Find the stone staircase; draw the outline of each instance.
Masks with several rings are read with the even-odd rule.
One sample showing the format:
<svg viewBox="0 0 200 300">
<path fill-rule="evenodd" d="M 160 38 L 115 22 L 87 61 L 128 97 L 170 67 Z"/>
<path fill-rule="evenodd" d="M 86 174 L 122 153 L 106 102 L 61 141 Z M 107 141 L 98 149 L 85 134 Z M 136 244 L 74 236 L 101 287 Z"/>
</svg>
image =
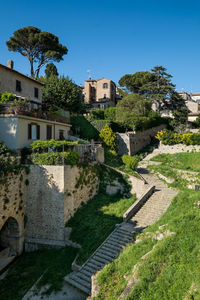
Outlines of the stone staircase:
<svg viewBox="0 0 200 300">
<path fill-rule="evenodd" d="M 79 270 L 71 273 L 65 277 L 65 281 L 75 287 L 82 291 L 88 295 L 90 295 L 91 291 L 91 279 L 92 275 L 96 273 L 100 270 L 107 264 L 114 260 L 120 253 L 124 247 L 132 241 L 135 231 L 133 224 L 122 223 L 116 228 L 100 246 L 94 253 Z"/>
<path fill-rule="evenodd" d="M 145 179 L 149 183 L 144 185 L 144 191 L 152 185 L 156 186 L 155 187 L 155 191 L 152 195 L 144 204 L 141 208 L 128 222 L 124 222 L 117 227 L 108 237 L 94 253 L 79 270 L 71 273 L 65 277 L 66 282 L 82 291 L 88 295 L 92 294 L 91 293 L 91 279 L 92 275 L 97 273 L 100 270 L 107 264 L 114 260 L 120 253 L 126 245 L 132 242 L 134 234 L 141 231 L 148 226 L 154 223 L 162 216 L 169 206 L 172 200 L 176 195 L 178 191 L 175 189 L 169 188 L 165 183 L 158 179 L 156 175 L 150 174 L 146 168 L 139 168 L 138 171 Z"/>
</svg>

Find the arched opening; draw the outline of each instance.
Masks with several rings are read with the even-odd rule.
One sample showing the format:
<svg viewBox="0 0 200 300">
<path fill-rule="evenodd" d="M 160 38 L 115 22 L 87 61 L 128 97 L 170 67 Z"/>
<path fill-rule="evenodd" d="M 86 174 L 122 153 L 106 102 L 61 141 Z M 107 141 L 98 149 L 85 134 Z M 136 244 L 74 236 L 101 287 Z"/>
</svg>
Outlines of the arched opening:
<svg viewBox="0 0 200 300">
<path fill-rule="evenodd" d="M 11 217 L 7 219 L 0 232 L 0 251 L 5 250 L 3 249 L 9 248 L 12 253 L 12 255 L 16 255 L 20 254 L 20 247 L 21 249 L 20 240 L 20 233 L 19 226 L 17 222 L 14 218 Z"/>
</svg>

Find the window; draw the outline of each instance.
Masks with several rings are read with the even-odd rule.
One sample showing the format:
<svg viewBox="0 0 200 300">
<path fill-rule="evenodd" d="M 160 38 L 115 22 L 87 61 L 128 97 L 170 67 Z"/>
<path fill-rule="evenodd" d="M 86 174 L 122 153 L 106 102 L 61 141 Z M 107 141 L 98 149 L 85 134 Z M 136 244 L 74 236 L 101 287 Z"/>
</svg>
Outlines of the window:
<svg viewBox="0 0 200 300">
<path fill-rule="evenodd" d="M 47 135 L 46 136 L 47 140 L 53 139 L 52 138 L 52 126 L 48 125 L 47 126 Z"/>
<path fill-rule="evenodd" d="M 34 97 L 37 98 L 38 98 L 39 94 L 38 88 L 34 88 Z"/>
<path fill-rule="evenodd" d="M 59 140 L 64 140 L 64 130 L 59 130 Z"/>
<path fill-rule="evenodd" d="M 108 88 L 108 84 L 107 83 L 103 83 L 103 88 L 106 89 Z"/>
<path fill-rule="evenodd" d="M 29 139 L 33 140 L 40 139 L 40 126 L 36 124 L 28 124 L 28 139 L 31 140 Z"/>
<path fill-rule="evenodd" d="M 17 80 L 16 81 L 16 91 L 21 92 L 22 88 L 21 90 L 21 81 Z"/>
</svg>

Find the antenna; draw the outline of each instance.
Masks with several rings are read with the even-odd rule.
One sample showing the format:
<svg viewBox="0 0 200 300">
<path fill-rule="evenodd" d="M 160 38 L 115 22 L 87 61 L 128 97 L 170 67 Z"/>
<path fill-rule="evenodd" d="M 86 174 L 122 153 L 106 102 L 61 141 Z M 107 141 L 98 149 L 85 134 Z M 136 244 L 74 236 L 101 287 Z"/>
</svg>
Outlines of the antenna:
<svg viewBox="0 0 200 300">
<path fill-rule="evenodd" d="M 86 72 L 88 73 L 88 79 L 91 79 L 91 70 L 89 68 Z"/>
</svg>

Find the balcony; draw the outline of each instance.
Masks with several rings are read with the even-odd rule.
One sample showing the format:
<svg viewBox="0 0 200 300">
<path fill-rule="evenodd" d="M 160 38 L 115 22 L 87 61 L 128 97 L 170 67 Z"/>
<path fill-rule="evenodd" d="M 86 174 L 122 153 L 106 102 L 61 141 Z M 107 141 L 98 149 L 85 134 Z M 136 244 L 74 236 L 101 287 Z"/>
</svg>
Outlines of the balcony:
<svg viewBox="0 0 200 300">
<path fill-rule="evenodd" d="M 29 116 L 33 118 L 41 119 L 58 122 L 66 124 L 70 124 L 70 118 L 63 115 L 62 116 L 62 111 L 52 112 L 45 112 L 41 110 L 43 109 L 31 109 L 30 104 L 26 104 L 20 105 L 21 104 L 15 105 L 13 105 L 12 102 L 10 103 L 7 102 L 6 104 L 0 104 L 0 114 L 3 115 L 20 115 Z"/>
</svg>

